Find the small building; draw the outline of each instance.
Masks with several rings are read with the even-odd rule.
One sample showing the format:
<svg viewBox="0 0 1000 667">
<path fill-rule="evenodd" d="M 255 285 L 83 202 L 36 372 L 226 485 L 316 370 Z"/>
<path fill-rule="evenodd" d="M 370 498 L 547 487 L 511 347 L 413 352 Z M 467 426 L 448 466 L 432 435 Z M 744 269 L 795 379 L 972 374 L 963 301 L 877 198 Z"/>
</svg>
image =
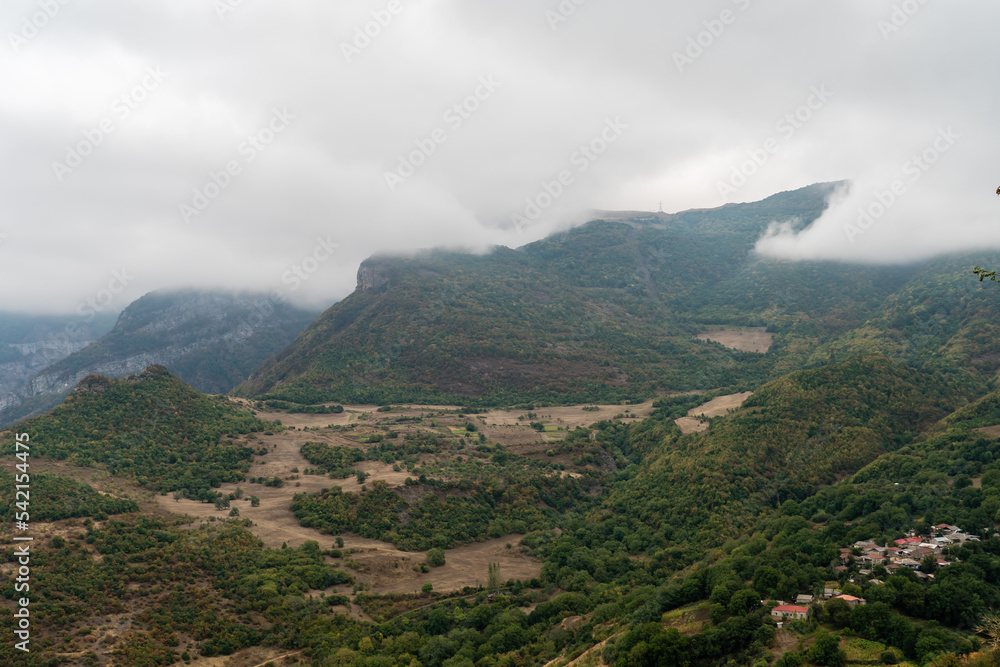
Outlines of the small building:
<svg viewBox="0 0 1000 667">
<path fill-rule="evenodd" d="M 798 605 L 780 605 L 771 609 L 771 616 L 776 619 L 781 621 L 788 620 L 803 620 L 807 619 L 809 611 L 807 607 Z"/>
<path fill-rule="evenodd" d="M 962 531 L 959 527 L 943 523 L 935 526 L 934 525 L 934 529 L 944 534 L 951 533 L 956 533 Z"/>
<path fill-rule="evenodd" d="M 832 599 L 839 599 L 843 600 L 847 603 L 849 607 L 853 608 L 853 607 L 866 604 L 866 600 L 864 599 L 849 595 L 838 595 Z"/>
<path fill-rule="evenodd" d="M 796 599 L 796 605 L 807 605 L 813 603 L 814 599 L 814 595 L 804 594 L 799 594 Z"/>
</svg>

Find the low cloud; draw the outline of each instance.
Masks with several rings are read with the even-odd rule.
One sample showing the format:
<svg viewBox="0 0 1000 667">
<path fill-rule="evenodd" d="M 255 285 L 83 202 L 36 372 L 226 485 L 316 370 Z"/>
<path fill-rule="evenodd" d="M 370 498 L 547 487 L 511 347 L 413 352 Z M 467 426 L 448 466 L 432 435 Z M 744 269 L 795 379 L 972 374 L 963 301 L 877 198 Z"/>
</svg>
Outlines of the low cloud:
<svg viewBox="0 0 1000 667">
<path fill-rule="evenodd" d="M 777 227 L 758 244 L 759 252 L 784 257 L 898 262 L 947 250 L 1000 245 L 994 162 L 999 146 L 993 110 L 1000 106 L 992 69 L 1000 50 L 994 34 L 1000 7 L 985 0 L 957 4 L 914 0 L 847 0 L 841 3 L 741 0 L 655 5 L 637 0 L 538 3 L 525 0 L 373 0 L 347 6 L 311 1 L 290 4 L 189 0 L 62 2 L 47 16 L 37 0 L 13 0 L 0 7 L 0 87 L 0 310 L 71 312 L 105 288 L 116 270 L 135 276 L 108 307 L 117 308 L 152 288 L 185 287 L 285 290 L 283 276 L 328 237 L 339 247 L 292 294 L 295 301 L 322 308 L 352 291 L 358 263 L 371 254 L 443 246 L 483 250 L 494 244 L 521 246 L 578 220 L 591 209 L 680 210 L 755 200 L 812 183 L 849 179 L 853 187 L 833 200 L 825 216 L 804 230 Z M 934 147 L 942 131 L 955 133 L 956 141 L 914 180 L 905 163 Z M 896 197 L 875 220 L 884 191 Z M 386 174 L 407 174 L 390 189 Z M 608 140 L 608 122 L 623 129 Z M 870 225 L 858 212 L 873 210 Z"/>
</svg>

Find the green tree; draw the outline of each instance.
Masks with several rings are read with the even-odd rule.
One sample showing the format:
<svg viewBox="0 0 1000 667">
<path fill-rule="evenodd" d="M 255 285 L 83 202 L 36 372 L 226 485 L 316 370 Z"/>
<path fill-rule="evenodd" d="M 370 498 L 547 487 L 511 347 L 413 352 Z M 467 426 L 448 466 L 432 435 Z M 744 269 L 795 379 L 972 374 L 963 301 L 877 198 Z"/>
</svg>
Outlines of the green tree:
<svg viewBox="0 0 1000 667">
<path fill-rule="evenodd" d="M 499 592 L 501 583 L 500 574 L 500 566 L 498 562 L 494 563 L 489 563 L 488 568 L 487 587 L 487 591 L 491 593 L 495 593 Z"/>
<path fill-rule="evenodd" d="M 742 616 L 747 614 L 756 609 L 760 606 L 760 597 L 756 591 L 748 589 L 743 589 L 733 594 L 730 600 L 728 607 L 730 614 L 734 616 Z"/>
<path fill-rule="evenodd" d="M 827 617 L 832 624 L 839 629 L 847 627 L 850 622 L 850 617 L 851 611 L 850 607 L 843 599 L 835 598 L 826 602 L 825 609 Z"/>
<path fill-rule="evenodd" d="M 839 648 L 839 636 L 832 634 L 823 632 L 818 635 L 814 644 L 810 648 L 807 653 L 807 657 L 813 664 L 829 667 L 842 667 L 846 664 L 847 658 L 846 654 L 843 650 Z"/>
<path fill-rule="evenodd" d="M 934 554 L 928 554 L 921 560 L 920 570 L 927 574 L 934 574 L 937 569 L 937 556 Z"/>
<path fill-rule="evenodd" d="M 437 548 L 432 548 L 427 553 L 426 559 L 428 564 L 433 567 L 439 567 L 445 565 L 445 553 L 443 549 Z"/>
<path fill-rule="evenodd" d="M 803 656 L 794 652 L 787 652 L 774 663 L 774 667 L 800 667 L 803 663 Z"/>
</svg>

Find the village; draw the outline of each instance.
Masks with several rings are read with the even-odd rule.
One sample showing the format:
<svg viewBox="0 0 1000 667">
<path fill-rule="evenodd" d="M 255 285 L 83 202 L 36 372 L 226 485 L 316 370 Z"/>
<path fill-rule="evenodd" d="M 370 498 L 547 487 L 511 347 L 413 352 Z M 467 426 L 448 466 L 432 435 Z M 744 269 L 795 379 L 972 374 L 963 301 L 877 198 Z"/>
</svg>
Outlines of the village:
<svg viewBox="0 0 1000 667">
<path fill-rule="evenodd" d="M 905 569 L 911 571 L 920 579 L 933 580 L 935 570 L 957 561 L 950 555 L 946 557 L 945 550 L 972 541 L 979 541 L 979 537 L 965 532 L 957 526 L 943 523 L 933 526 L 933 535 L 920 535 L 914 530 L 910 530 L 904 538 L 896 539 L 890 544 L 880 545 L 872 540 L 857 541 L 852 546 L 840 548 L 840 565 L 833 568 L 834 574 L 838 576 L 849 571 L 852 566 L 859 565 L 858 574 L 865 577 L 873 575 L 876 567 L 881 566 L 889 574 Z M 798 595 L 794 604 L 788 604 L 781 600 L 771 609 L 770 615 L 781 624 L 785 621 L 808 619 L 809 605 L 820 600 L 841 599 L 851 608 L 866 604 L 866 600 L 852 595 L 847 595 L 834 588 L 824 588 L 822 593 Z M 868 584 L 879 585 L 885 583 L 876 578 L 868 578 Z"/>
</svg>

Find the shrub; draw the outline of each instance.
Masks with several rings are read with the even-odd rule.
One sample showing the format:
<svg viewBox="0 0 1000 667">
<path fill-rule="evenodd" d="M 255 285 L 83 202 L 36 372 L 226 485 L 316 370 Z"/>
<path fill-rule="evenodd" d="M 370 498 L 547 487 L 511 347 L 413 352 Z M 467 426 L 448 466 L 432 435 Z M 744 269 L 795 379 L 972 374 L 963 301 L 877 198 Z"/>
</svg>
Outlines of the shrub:
<svg viewBox="0 0 1000 667">
<path fill-rule="evenodd" d="M 432 548 L 427 553 L 427 563 L 432 567 L 439 567 L 445 565 L 445 554 L 443 549 L 437 548 Z"/>
</svg>

